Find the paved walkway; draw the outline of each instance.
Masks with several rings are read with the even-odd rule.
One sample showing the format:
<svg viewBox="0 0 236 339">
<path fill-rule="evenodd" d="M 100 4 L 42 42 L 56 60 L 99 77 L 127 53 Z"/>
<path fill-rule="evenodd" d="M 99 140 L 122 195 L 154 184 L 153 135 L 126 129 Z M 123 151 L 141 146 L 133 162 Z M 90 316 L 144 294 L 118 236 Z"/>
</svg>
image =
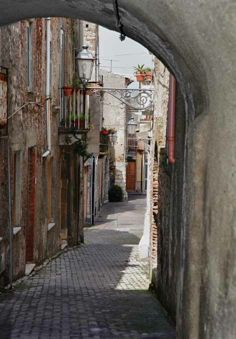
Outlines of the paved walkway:
<svg viewBox="0 0 236 339">
<path fill-rule="evenodd" d="M 106 205 L 98 224 L 94 227 L 85 230 L 85 245 L 68 250 L 37 273 L 29 278 L 14 291 L 0 297 L 0 338 L 46 338 L 141 338 L 159 338 L 166 339 L 175 338 L 173 328 L 167 320 L 160 305 L 154 296 L 147 290 L 149 284 L 137 255 L 137 246 L 142 232 L 145 206 L 143 197 L 133 196 L 128 203 L 115 203 Z"/>
</svg>

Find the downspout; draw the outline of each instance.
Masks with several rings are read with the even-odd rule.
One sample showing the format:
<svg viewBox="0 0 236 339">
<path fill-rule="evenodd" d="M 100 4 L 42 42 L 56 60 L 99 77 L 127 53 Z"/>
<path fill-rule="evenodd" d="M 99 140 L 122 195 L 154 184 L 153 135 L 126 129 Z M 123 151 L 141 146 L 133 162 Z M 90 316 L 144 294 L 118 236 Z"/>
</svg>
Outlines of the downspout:
<svg viewBox="0 0 236 339">
<path fill-rule="evenodd" d="M 176 161 L 175 156 L 175 130 L 176 110 L 176 81 L 175 77 L 171 74 L 170 74 L 169 95 L 168 119 L 167 143 L 168 145 L 168 160 L 169 164 L 175 164 Z"/>
<path fill-rule="evenodd" d="M 12 200 L 11 181 L 11 171 L 10 148 L 10 143 L 9 136 L 8 134 L 7 146 L 7 150 L 8 168 L 8 213 L 9 233 L 9 278 L 10 288 L 12 288 L 13 278 L 13 236 L 12 217 Z"/>
<path fill-rule="evenodd" d="M 47 157 L 51 152 L 51 18 L 49 17 L 50 18 L 46 18 L 46 33 L 47 31 L 46 38 L 46 116 L 47 136 L 47 150 L 43 155 L 43 157 Z"/>
</svg>

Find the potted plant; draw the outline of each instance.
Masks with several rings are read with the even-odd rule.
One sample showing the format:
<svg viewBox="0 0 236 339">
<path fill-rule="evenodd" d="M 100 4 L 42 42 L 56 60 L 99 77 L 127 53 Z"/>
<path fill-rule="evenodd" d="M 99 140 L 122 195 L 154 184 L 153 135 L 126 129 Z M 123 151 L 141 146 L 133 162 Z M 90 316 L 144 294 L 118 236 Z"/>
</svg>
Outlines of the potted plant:
<svg viewBox="0 0 236 339">
<path fill-rule="evenodd" d="M 107 130 L 107 129 L 103 127 L 100 133 L 102 135 L 108 135 L 109 134 L 109 130 Z"/>
<path fill-rule="evenodd" d="M 79 123 L 78 116 L 76 114 L 72 113 L 70 113 L 69 116 L 68 120 L 70 127 L 74 128 L 78 128 L 78 121 Z"/>
<path fill-rule="evenodd" d="M 151 68 L 149 67 L 148 66 L 145 70 L 145 79 L 146 81 L 150 81 L 151 82 L 153 78 L 153 72 Z"/>
<path fill-rule="evenodd" d="M 143 65 L 139 65 L 139 63 L 137 67 L 135 67 L 135 71 L 136 79 L 138 82 L 143 82 L 145 79 L 145 68 L 143 63 Z"/>
<path fill-rule="evenodd" d="M 80 79 L 76 78 L 74 78 L 73 81 L 73 85 L 74 89 L 78 90 L 79 89 L 81 88 L 81 83 Z"/>
<path fill-rule="evenodd" d="M 69 84 L 63 87 L 64 96 L 72 96 L 73 94 L 74 89 L 71 83 L 69 83 Z"/>
<path fill-rule="evenodd" d="M 117 185 L 113 185 L 109 190 L 108 195 L 109 193 L 109 202 L 122 202 L 123 200 L 123 192 L 121 187 Z"/>
<path fill-rule="evenodd" d="M 82 114 L 79 115 L 79 125 L 80 129 L 85 129 L 85 114 L 80 113 Z"/>
</svg>

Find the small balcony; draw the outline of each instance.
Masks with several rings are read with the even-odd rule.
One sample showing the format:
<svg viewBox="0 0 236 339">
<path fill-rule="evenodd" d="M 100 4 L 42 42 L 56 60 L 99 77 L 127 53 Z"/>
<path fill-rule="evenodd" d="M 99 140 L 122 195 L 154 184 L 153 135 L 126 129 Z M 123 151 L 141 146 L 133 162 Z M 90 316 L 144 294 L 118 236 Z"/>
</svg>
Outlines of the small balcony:
<svg viewBox="0 0 236 339">
<path fill-rule="evenodd" d="M 84 115 L 79 114 L 67 113 L 64 118 L 60 120 L 59 132 L 62 133 L 73 133 L 79 131 L 81 131 L 81 133 L 86 132 L 89 130 L 89 126 L 87 121 L 86 120 L 86 116 Z"/>
<path fill-rule="evenodd" d="M 86 134 L 89 130 L 89 95 L 84 95 L 80 89 L 74 89 L 72 88 L 70 92 L 63 89 L 61 91 L 61 107 L 59 127 L 58 128 L 60 145 L 69 145 L 74 143 L 77 139 L 80 134 Z"/>
</svg>

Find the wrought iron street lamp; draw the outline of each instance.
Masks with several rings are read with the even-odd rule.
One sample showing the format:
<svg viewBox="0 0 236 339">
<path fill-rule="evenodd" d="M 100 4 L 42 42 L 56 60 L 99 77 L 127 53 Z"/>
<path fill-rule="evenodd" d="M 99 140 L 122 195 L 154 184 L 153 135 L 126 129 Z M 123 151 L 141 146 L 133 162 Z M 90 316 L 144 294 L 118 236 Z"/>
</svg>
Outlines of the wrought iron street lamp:
<svg viewBox="0 0 236 339">
<path fill-rule="evenodd" d="M 85 119 L 86 111 L 86 84 L 91 80 L 93 69 L 94 64 L 94 60 L 95 60 L 92 54 L 88 49 L 88 45 L 83 45 L 81 51 L 79 51 L 76 57 L 77 68 L 79 75 L 80 81 L 82 82 L 83 86 L 83 110 L 82 114 Z"/>
<path fill-rule="evenodd" d="M 82 50 L 78 53 L 76 57 L 77 67 L 79 75 L 79 77 L 84 86 L 86 85 L 89 80 L 90 82 L 92 75 L 94 63 L 94 59 L 95 60 L 92 54 L 88 49 L 88 46 L 84 45 L 83 47 L 82 45 Z"/>
<path fill-rule="evenodd" d="M 128 122 L 127 126 L 128 134 L 135 134 L 136 132 L 137 124 L 134 119 L 133 116 Z"/>
</svg>

